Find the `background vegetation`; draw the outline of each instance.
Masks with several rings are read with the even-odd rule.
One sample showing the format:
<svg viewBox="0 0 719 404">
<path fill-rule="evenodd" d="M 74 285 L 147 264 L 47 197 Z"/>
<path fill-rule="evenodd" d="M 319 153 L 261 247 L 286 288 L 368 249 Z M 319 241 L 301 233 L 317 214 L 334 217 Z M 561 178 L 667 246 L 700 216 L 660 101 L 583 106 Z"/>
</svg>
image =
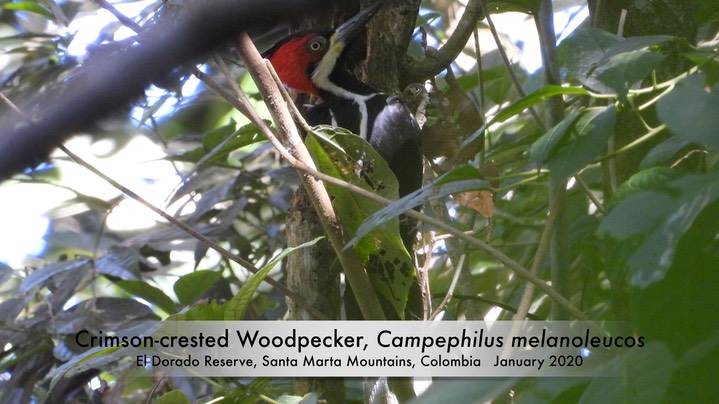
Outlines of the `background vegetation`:
<svg viewBox="0 0 719 404">
<path fill-rule="evenodd" d="M 646 336 L 648 347 L 617 356 L 605 371 L 612 378 L 436 380 L 417 402 L 703 402 L 719 395 L 719 314 L 719 69 L 719 3 L 703 1 L 589 1 L 590 18 L 554 48 L 548 2 L 524 0 L 490 2 L 422 1 L 422 16 L 409 15 L 418 27 L 408 48 L 412 60 L 397 62 L 411 72 L 460 30 L 463 11 L 477 14 L 476 32 L 453 58 L 452 73 L 434 78 L 425 131 L 428 159 L 425 192 L 418 195 L 425 213 L 455 230 L 423 224 L 417 248 L 419 265 L 428 273 L 436 319 L 516 318 L 625 320 L 628 333 Z M 51 223 L 43 253 L 23 267 L 0 263 L 0 402 L 138 402 L 161 398 L 157 402 L 293 400 L 291 380 L 247 379 L 174 379 L 115 360 L 110 354 L 91 358 L 68 338 L 81 329 L 109 329 L 136 320 L 176 318 L 199 319 L 283 319 L 287 310 L 284 292 L 275 284 L 249 282 L 248 265 L 232 261 L 239 256 L 283 284 L 284 267 L 271 261 L 286 249 L 285 220 L 299 178 L 249 120 L 210 84 L 214 82 L 228 90 L 235 79 L 260 115 L 267 116 L 254 84 L 230 48 L 202 62 L 201 71 L 185 67 L 154 83 L 142 97 L 65 145 L 88 161 L 78 165 L 60 151 L 49 161 L 2 184 L 7 189 L 63 190 L 62 198 L 46 207 Z M 1 90 L 3 118 L 18 121 L 43 115 L 38 100 L 82 77 L 82 66 L 138 45 L 114 35 L 124 26 L 137 31 L 174 17 L 186 4 L 174 1 L 119 2 L 143 4 L 131 22 L 120 18 L 108 23 L 82 58 L 68 52 L 74 37 L 71 22 L 115 8 L 105 2 L 49 1 L 0 1 Z M 511 58 L 522 52 L 494 30 L 492 18 L 508 11 L 525 13 L 538 29 L 545 68 L 530 74 Z M 221 254 L 166 220 L 130 222 L 146 212 L 128 194 L 107 186 L 86 170 L 91 166 L 119 181 L 230 253 Z M 360 381 L 346 380 L 347 399 L 361 401 Z M 397 92 L 407 84 L 384 76 L 375 84 Z M 554 1 L 555 12 L 586 5 L 583 1 Z M 502 39 L 503 48 L 487 47 L 484 38 Z M 0 231 L 11 236 L 21 229 L 1 226 Z M 389 207 L 395 217 L 409 203 Z M 271 40 L 257 34 L 260 48 Z M 390 57 L 371 55 L 375 64 Z M 76 366 L 89 358 L 92 366 Z"/>
</svg>

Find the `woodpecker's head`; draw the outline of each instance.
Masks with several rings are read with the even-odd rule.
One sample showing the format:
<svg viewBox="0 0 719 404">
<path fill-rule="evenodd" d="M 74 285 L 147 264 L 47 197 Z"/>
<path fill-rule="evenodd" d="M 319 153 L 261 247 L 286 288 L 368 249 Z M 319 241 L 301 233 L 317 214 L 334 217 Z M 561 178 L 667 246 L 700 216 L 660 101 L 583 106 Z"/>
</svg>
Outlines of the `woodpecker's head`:
<svg viewBox="0 0 719 404">
<path fill-rule="evenodd" d="M 315 95 L 320 95 L 320 89 L 334 92 L 337 86 L 330 81 L 330 76 L 337 66 L 338 60 L 349 43 L 358 34 L 381 7 L 381 2 L 376 2 L 368 8 L 356 15 L 333 31 L 321 31 L 303 32 L 292 35 L 282 40 L 270 49 L 264 53 L 264 57 L 270 60 L 280 79 L 284 84 L 298 92 Z"/>
</svg>

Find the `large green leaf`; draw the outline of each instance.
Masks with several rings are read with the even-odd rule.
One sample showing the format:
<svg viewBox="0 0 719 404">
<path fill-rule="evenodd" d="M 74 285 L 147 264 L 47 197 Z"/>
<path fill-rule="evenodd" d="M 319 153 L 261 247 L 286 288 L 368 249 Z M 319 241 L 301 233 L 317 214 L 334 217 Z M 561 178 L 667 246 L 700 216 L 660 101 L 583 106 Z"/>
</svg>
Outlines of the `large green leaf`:
<svg viewBox="0 0 719 404">
<path fill-rule="evenodd" d="M 575 31 L 560 47 L 560 52 L 569 76 L 578 80 L 586 86 L 602 93 L 616 93 L 621 97 L 625 97 L 629 88 L 646 77 L 663 59 L 662 55 L 646 49 L 674 38 L 669 36 L 647 36 L 635 37 L 626 39 L 599 29 L 586 28 Z"/>
<path fill-rule="evenodd" d="M 637 234 L 641 239 L 638 248 L 632 252 L 627 261 L 631 269 L 630 284 L 643 288 L 662 279 L 674 261 L 677 247 L 681 238 L 694 224 L 695 219 L 705 208 L 719 199 L 719 173 L 714 172 L 703 175 L 689 175 L 676 179 L 657 189 L 638 193 L 624 199 L 608 214 L 599 227 L 599 231 L 621 240 Z"/>
<path fill-rule="evenodd" d="M 616 120 L 616 108 L 612 105 L 607 107 L 586 109 L 573 127 L 572 136 L 546 161 L 552 177 L 558 180 L 572 176 L 596 158 L 605 147 L 606 143 L 613 132 Z"/>
<path fill-rule="evenodd" d="M 660 119 L 665 122 L 670 130 L 677 135 L 686 140 L 703 144 L 715 149 L 719 149 L 719 96 L 719 84 L 708 89 L 704 84 L 704 78 L 700 75 L 693 75 L 679 82 L 671 92 L 659 100 L 657 108 Z"/>
<path fill-rule="evenodd" d="M 671 180 L 679 176 L 677 171 L 667 167 L 653 167 L 638 172 L 632 176 L 618 187 L 607 206 L 608 208 L 612 208 L 621 202 L 626 198 L 640 193 L 646 191 L 660 191 L 665 189 L 667 183 Z"/>
<path fill-rule="evenodd" d="M 674 367 L 674 359 L 666 345 L 658 343 L 649 343 L 642 348 L 628 349 L 610 361 L 600 375 L 589 385 L 581 399 L 580 403 L 584 404 L 605 403 L 654 403 L 661 402 L 672 378 L 672 374 Z"/>
<path fill-rule="evenodd" d="M 188 305 L 193 303 L 219 279 L 222 275 L 222 273 L 218 271 L 208 270 L 198 270 L 185 275 L 176 281 L 173 287 L 180 303 L 184 305 Z"/>
<path fill-rule="evenodd" d="M 552 177 L 556 179 L 562 179 L 573 175 L 597 157 L 604 148 L 607 141 L 613 132 L 616 119 L 616 110 L 613 105 L 607 107 L 586 109 L 580 112 L 574 112 L 538 139 L 530 148 L 530 154 L 533 161 L 540 167 L 545 164 L 550 170 Z"/>
<path fill-rule="evenodd" d="M 306 145 L 319 170 L 389 199 L 398 199 L 398 185 L 396 179 L 384 160 L 365 140 L 344 130 L 322 125 L 306 138 Z M 412 284 L 415 274 L 413 263 L 401 240 L 398 219 L 394 218 L 379 225 L 357 240 L 354 246 L 360 261 L 365 267 L 372 283 L 380 298 L 389 303 L 399 317 L 403 318 L 409 290 Z M 325 184 L 333 201 L 333 205 L 346 234 L 354 235 L 366 219 L 382 208 L 381 204 L 351 192 L 344 188 L 330 184 Z"/>
<path fill-rule="evenodd" d="M 615 92 L 622 99 L 626 99 L 629 89 L 647 77 L 664 60 L 665 56 L 655 52 L 645 49 L 640 49 L 620 53 L 606 60 L 600 61 L 600 65 L 596 71 L 596 77 Z"/>
<path fill-rule="evenodd" d="M 545 162 L 557 149 L 566 135 L 570 133 L 570 130 L 579 116 L 580 116 L 580 111 L 575 111 L 564 119 L 559 123 L 548 131 L 533 143 L 529 151 L 532 161 L 536 164 L 539 169 Z"/>
</svg>

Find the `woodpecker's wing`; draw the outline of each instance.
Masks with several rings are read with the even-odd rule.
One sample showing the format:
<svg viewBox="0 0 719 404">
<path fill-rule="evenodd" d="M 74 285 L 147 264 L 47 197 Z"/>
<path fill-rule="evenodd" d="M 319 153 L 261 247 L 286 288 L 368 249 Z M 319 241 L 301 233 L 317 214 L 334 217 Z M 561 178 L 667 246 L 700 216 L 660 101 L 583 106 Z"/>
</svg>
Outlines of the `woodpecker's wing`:
<svg viewBox="0 0 719 404">
<path fill-rule="evenodd" d="M 400 198 L 420 188 L 422 181 L 422 158 L 421 131 L 411 112 L 397 97 L 383 95 L 371 98 L 367 103 L 368 115 L 375 117 L 372 126 L 369 142 L 380 154 L 385 159 L 399 181 L 399 192 Z"/>
</svg>

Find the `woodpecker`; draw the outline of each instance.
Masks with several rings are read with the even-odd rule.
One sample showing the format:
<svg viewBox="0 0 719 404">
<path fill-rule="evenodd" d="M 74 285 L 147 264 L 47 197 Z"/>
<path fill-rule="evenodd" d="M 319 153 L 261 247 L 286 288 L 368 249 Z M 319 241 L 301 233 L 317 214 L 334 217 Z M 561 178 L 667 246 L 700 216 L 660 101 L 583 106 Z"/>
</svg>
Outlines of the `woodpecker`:
<svg viewBox="0 0 719 404">
<path fill-rule="evenodd" d="M 420 129 L 412 113 L 397 97 L 383 93 L 356 78 L 347 70 L 345 51 L 353 38 L 362 31 L 367 22 L 374 16 L 382 4 L 378 1 L 334 30 L 303 32 L 294 34 L 280 41 L 265 53 L 264 57 L 270 60 L 279 77 L 285 85 L 298 92 L 319 97 L 322 102 L 306 111 L 305 118 L 310 125 L 326 124 L 345 128 L 362 137 L 385 159 L 398 180 L 400 197 L 407 195 L 421 186 L 423 168 Z"/>
<path fill-rule="evenodd" d="M 360 136 L 368 142 L 388 164 L 398 181 L 400 198 L 416 190 L 421 186 L 423 165 L 421 142 L 421 132 L 412 112 L 402 103 L 399 97 L 386 94 L 359 80 L 347 70 L 347 48 L 354 37 L 363 30 L 368 21 L 374 16 L 381 6 L 381 2 L 377 2 L 334 30 L 313 31 L 296 33 L 282 40 L 263 54 L 270 60 L 280 79 L 286 86 L 299 92 L 320 98 L 321 102 L 305 112 L 305 118 L 310 125 L 326 124 L 347 129 Z M 415 282 L 411 286 L 404 318 L 423 319 L 422 293 L 419 284 Z M 411 252 L 416 232 L 416 221 L 403 215 L 400 219 L 400 235 L 407 250 Z M 348 288 L 345 297 L 348 318 L 360 318 L 349 314 L 354 301 L 352 289 Z M 389 318 L 394 318 L 394 314 L 389 314 Z"/>
</svg>

